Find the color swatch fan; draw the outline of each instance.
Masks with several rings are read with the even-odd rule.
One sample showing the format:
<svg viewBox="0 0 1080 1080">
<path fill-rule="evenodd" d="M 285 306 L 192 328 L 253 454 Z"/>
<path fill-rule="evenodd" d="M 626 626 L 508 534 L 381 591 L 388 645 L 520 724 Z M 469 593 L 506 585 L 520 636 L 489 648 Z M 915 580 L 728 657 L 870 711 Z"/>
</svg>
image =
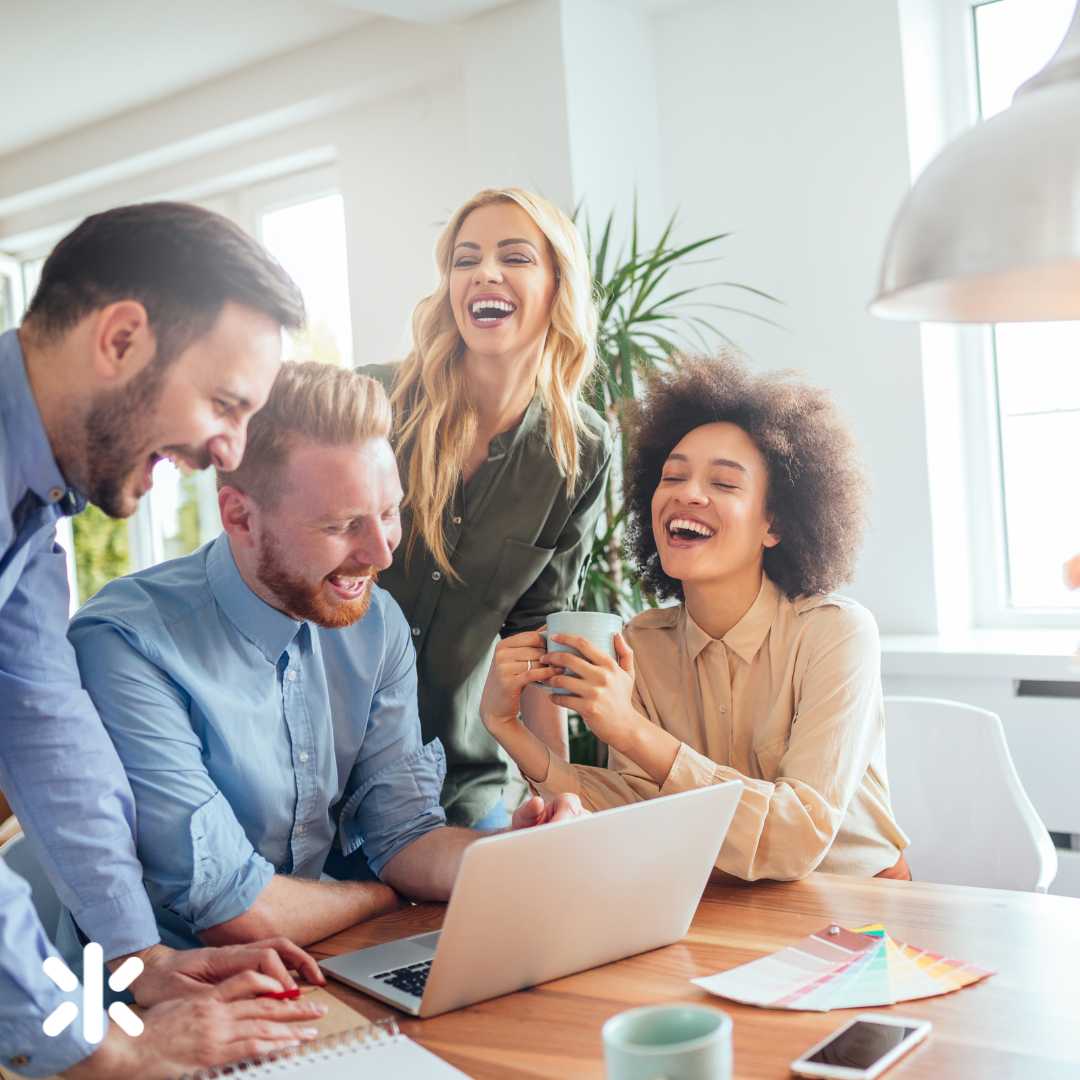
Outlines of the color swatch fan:
<svg viewBox="0 0 1080 1080">
<path fill-rule="evenodd" d="M 694 979 L 694 983 L 715 995 L 746 1004 L 770 1008 L 821 1011 L 844 1008 L 877 1007 L 951 992 L 994 974 L 989 970 L 892 940 L 879 923 L 852 930 L 830 925 L 771 955 L 717 974 Z"/>
</svg>

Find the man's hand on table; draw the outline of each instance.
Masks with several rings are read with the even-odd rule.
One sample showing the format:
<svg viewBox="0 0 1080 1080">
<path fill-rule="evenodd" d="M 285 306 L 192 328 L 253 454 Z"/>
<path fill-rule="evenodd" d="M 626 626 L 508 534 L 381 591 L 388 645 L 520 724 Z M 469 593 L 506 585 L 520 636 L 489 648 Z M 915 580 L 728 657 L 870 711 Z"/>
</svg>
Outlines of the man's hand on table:
<svg viewBox="0 0 1080 1080">
<path fill-rule="evenodd" d="M 260 976 L 270 977 L 287 990 L 295 988 L 296 982 L 289 970 L 295 971 L 310 984 L 324 985 L 325 978 L 313 957 L 287 939 L 278 937 L 248 944 L 178 951 L 159 944 L 137 954 L 143 961 L 145 969 L 132 986 L 133 997 L 139 1006 L 150 1007 L 166 1000 L 193 995 L 204 995 L 226 1001 L 262 993 Z M 114 970 L 124 958 L 117 958 L 108 965 Z M 250 994 L 242 993 L 244 986 L 250 987 Z M 228 985 L 228 997 L 222 996 Z"/>
<path fill-rule="evenodd" d="M 547 803 L 539 796 L 534 796 L 524 802 L 514 813 L 512 817 L 511 830 L 518 830 L 584 816 L 590 813 L 582 807 L 579 797 L 575 794 L 562 793 Z"/>
</svg>

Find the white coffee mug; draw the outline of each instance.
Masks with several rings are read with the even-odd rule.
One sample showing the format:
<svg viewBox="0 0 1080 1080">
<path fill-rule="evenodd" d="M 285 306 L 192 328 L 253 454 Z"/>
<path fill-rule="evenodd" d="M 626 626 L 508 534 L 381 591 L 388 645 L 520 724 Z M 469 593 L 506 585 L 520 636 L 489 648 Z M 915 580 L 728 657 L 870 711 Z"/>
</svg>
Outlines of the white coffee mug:
<svg viewBox="0 0 1080 1080">
<path fill-rule="evenodd" d="M 602 1030 L 606 1080 L 731 1080 L 733 1073 L 732 1044 L 732 1022 L 729 1015 L 718 1009 L 694 1004 L 672 1004 L 641 1007 L 617 1014 L 605 1023 Z"/>
</svg>

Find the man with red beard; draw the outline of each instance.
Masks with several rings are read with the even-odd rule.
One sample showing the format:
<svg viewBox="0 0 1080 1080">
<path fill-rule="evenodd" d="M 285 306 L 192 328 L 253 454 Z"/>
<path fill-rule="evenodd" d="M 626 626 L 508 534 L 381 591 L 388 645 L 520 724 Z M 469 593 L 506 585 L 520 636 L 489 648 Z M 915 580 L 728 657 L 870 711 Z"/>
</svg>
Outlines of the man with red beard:
<svg viewBox="0 0 1080 1080">
<path fill-rule="evenodd" d="M 139 816 L 138 850 L 163 941 L 178 947 L 251 941 L 274 932 L 305 945 L 398 905 L 398 892 L 419 899 L 447 899 L 464 849 L 479 833 L 447 826 L 439 799 L 446 761 L 438 739 L 423 746 L 418 716 L 415 659 L 410 629 L 394 600 L 375 584 L 400 541 L 401 486 L 389 438 L 392 412 L 380 384 L 355 372 L 309 363 L 284 365 L 264 409 L 252 420 L 244 462 L 232 472 L 219 472 L 219 506 L 225 533 L 198 552 L 110 583 L 76 615 L 70 633 L 84 678 L 127 771 Z M 537 797 L 516 812 L 513 827 L 525 827 L 582 812 L 572 796 L 546 806 Z"/>
</svg>

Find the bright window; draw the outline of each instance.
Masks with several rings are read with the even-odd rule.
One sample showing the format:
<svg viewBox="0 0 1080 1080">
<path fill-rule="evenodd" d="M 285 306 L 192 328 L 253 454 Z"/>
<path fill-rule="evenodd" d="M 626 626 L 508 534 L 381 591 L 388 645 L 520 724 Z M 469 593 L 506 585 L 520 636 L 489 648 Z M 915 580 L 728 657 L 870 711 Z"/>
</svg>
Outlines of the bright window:
<svg viewBox="0 0 1080 1080">
<path fill-rule="evenodd" d="M 287 356 L 291 359 L 308 359 L 352 366 L 352 331 L 350 314 L 343 200 L 339 193 L 331 194 L 268 210 L 259 215 L 259 238 L 298 284 L 304 297 L 308 316 L 306 330 L 290 336 Z"/>
<path fill-rule="evenodd" d="M 1064 589 L 1061 564 L 1080 549 L 1080 505 L 1075 484 L 1068 481 L 1070 465 L 1080 460 L 1080 323 L 1045 323 L 1037 324 L 1000 324 L 993 332 L 997 433 L 999 439 L 1004 558 L 997 560 L 1005 575 L 1003 595 L 1009 614 L 1037 616 L 1039 612 L 1080 611 L 1080 597 Z M 992 0 L 974 7 L 980 112 L 985 119 L 1008 107 L 1018 86 L 1044 66 L 1062 40 L 1074 7 L 1074 0 Z"/>
</svg>

